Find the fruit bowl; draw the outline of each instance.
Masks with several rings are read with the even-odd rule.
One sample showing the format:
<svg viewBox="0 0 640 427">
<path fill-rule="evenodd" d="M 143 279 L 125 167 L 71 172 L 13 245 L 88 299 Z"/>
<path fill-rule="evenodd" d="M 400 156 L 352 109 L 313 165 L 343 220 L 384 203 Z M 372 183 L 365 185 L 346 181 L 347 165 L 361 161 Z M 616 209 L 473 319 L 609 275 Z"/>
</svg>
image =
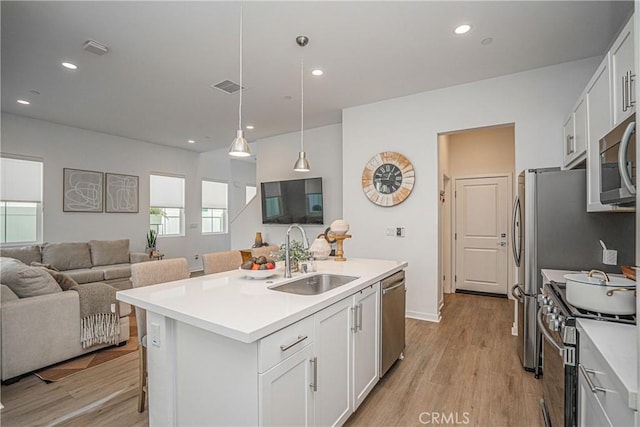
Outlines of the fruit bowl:
<svg viewBox="0 0 640 427">
<path fill-rule="evenodd" d="M 243 273 L 245 273 L 248 278 L 257 279 L 264 279 L 272 276 L 276 274 L 277 274 L 280 269 L 279 268 L 263 270 L 250 270 L 239 268 Z"/>
</svg>

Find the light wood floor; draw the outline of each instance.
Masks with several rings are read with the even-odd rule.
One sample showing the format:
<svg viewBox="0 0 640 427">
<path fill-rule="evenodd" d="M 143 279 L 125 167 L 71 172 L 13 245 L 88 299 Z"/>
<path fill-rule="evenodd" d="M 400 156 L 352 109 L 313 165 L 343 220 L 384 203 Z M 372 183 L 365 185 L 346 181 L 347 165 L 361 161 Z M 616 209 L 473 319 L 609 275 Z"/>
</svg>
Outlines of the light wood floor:
<svg viewBox="0 0 640 427">
<path fill-rule="evenodd" d="M 355 414 L 346 423 L 350 426 L 403 426 L 431 424 L 443 425 L 442 418 L 436 423 L 434 417 L 447 417 L 451 424 L 464 421 L 466 411 L 470 425 L 495 426 L 542 426 L 537 403 L 541 395 L 541 383 L 521 368 L 515 348 L 516 338 L 510 335 L 513 313 L 513 303 L 505 299 L 456 294 L 446 296 L 442 322 L 438 324 L 407 319 L 407 346 L 404 360 L 397 363 L 374 389 Z M 147 412 L 140 414 L 136 411 L 137 351 L 55 383 L 47 384 L 32 375 L 12 385 L 2 386 L 0 399 L 5 407 L 0 413 L 2 427 L 58 425 L 77 426 L 148 426 Z"/>
</svg>

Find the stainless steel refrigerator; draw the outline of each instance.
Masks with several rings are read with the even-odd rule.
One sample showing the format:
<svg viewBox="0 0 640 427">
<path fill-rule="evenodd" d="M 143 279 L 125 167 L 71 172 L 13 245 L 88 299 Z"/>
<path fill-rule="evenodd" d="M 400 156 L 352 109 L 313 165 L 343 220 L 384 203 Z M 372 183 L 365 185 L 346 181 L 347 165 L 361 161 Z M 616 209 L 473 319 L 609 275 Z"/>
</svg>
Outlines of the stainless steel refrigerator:
<svg viewBox="0 0 640 427">
<path fill-rule="evenodd" d="M 619 265 L 635 265 L 635 213 L 608 212 L 586 213 L 586 173 L 584 169 L 563 171 L 557 168 L 524 170 L 518 177 L 518 193 L 514 203 L 512 220 L 512 245 L 514 260 L 517 268 L 516 283 L 512 289 L 512 294 L 518 301 L 518 354 L 525 369 L 540 374 L 540 351 L 541 339 L 536 320 L 538 295 L 542 285 L 541 269 L 578 270 L 600 269 L 609 272 L 620 272 Z M 602 264 L 602 249 L 598 240 L 603 240 L 609 249 L 616 249 L 618 253 L 617 267 Z"/>
</svg>

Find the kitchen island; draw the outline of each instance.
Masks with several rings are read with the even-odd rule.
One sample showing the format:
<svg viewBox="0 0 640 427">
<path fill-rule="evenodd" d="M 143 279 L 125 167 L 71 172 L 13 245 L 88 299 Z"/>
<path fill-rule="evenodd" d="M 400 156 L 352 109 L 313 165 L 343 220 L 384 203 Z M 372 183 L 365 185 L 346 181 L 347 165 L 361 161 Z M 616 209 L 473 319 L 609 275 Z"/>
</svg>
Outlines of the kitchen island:
<svg viewBox="0 0 640 427">
<path fill-rule="evenodd" d="M 319 425 L 343 423 L 361 402 L 378 380 L 380 342 L 379 338 L 380 280 L 407 267 L 407 262 L 382 260 L 352 259 L 346 262 L 317 261 L 318 272 L 358 277 L 351 282 L 318 295 L 298 295 L 276 291 L 269 288 L 300 278 L 300 274 L 285 280 L 281 271 L 266 280 L 249 279 L 242 270 L 215 274 L 118 292 L 117 299 L 147 309 L 147 341 L 150 425 L 263 425 L 276 424 Z"/>
</svg>

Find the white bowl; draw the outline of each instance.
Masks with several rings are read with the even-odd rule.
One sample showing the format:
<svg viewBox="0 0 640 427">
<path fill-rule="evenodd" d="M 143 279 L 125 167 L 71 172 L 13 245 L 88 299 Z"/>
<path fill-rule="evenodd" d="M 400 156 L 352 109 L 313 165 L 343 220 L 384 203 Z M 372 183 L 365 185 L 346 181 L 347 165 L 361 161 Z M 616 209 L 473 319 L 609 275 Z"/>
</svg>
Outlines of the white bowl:
<svg viewBox="0 0 640 427">
<path fill-rule="evenodd" d="M 277 268 L 269 270 L 247 270 L 240 268 L 239 268 L 241 271 L 245 273 L 248 278 L 257 279 L 264 279 L 270 277 L 278 273 L 279 268 Z"/>
</svg>

